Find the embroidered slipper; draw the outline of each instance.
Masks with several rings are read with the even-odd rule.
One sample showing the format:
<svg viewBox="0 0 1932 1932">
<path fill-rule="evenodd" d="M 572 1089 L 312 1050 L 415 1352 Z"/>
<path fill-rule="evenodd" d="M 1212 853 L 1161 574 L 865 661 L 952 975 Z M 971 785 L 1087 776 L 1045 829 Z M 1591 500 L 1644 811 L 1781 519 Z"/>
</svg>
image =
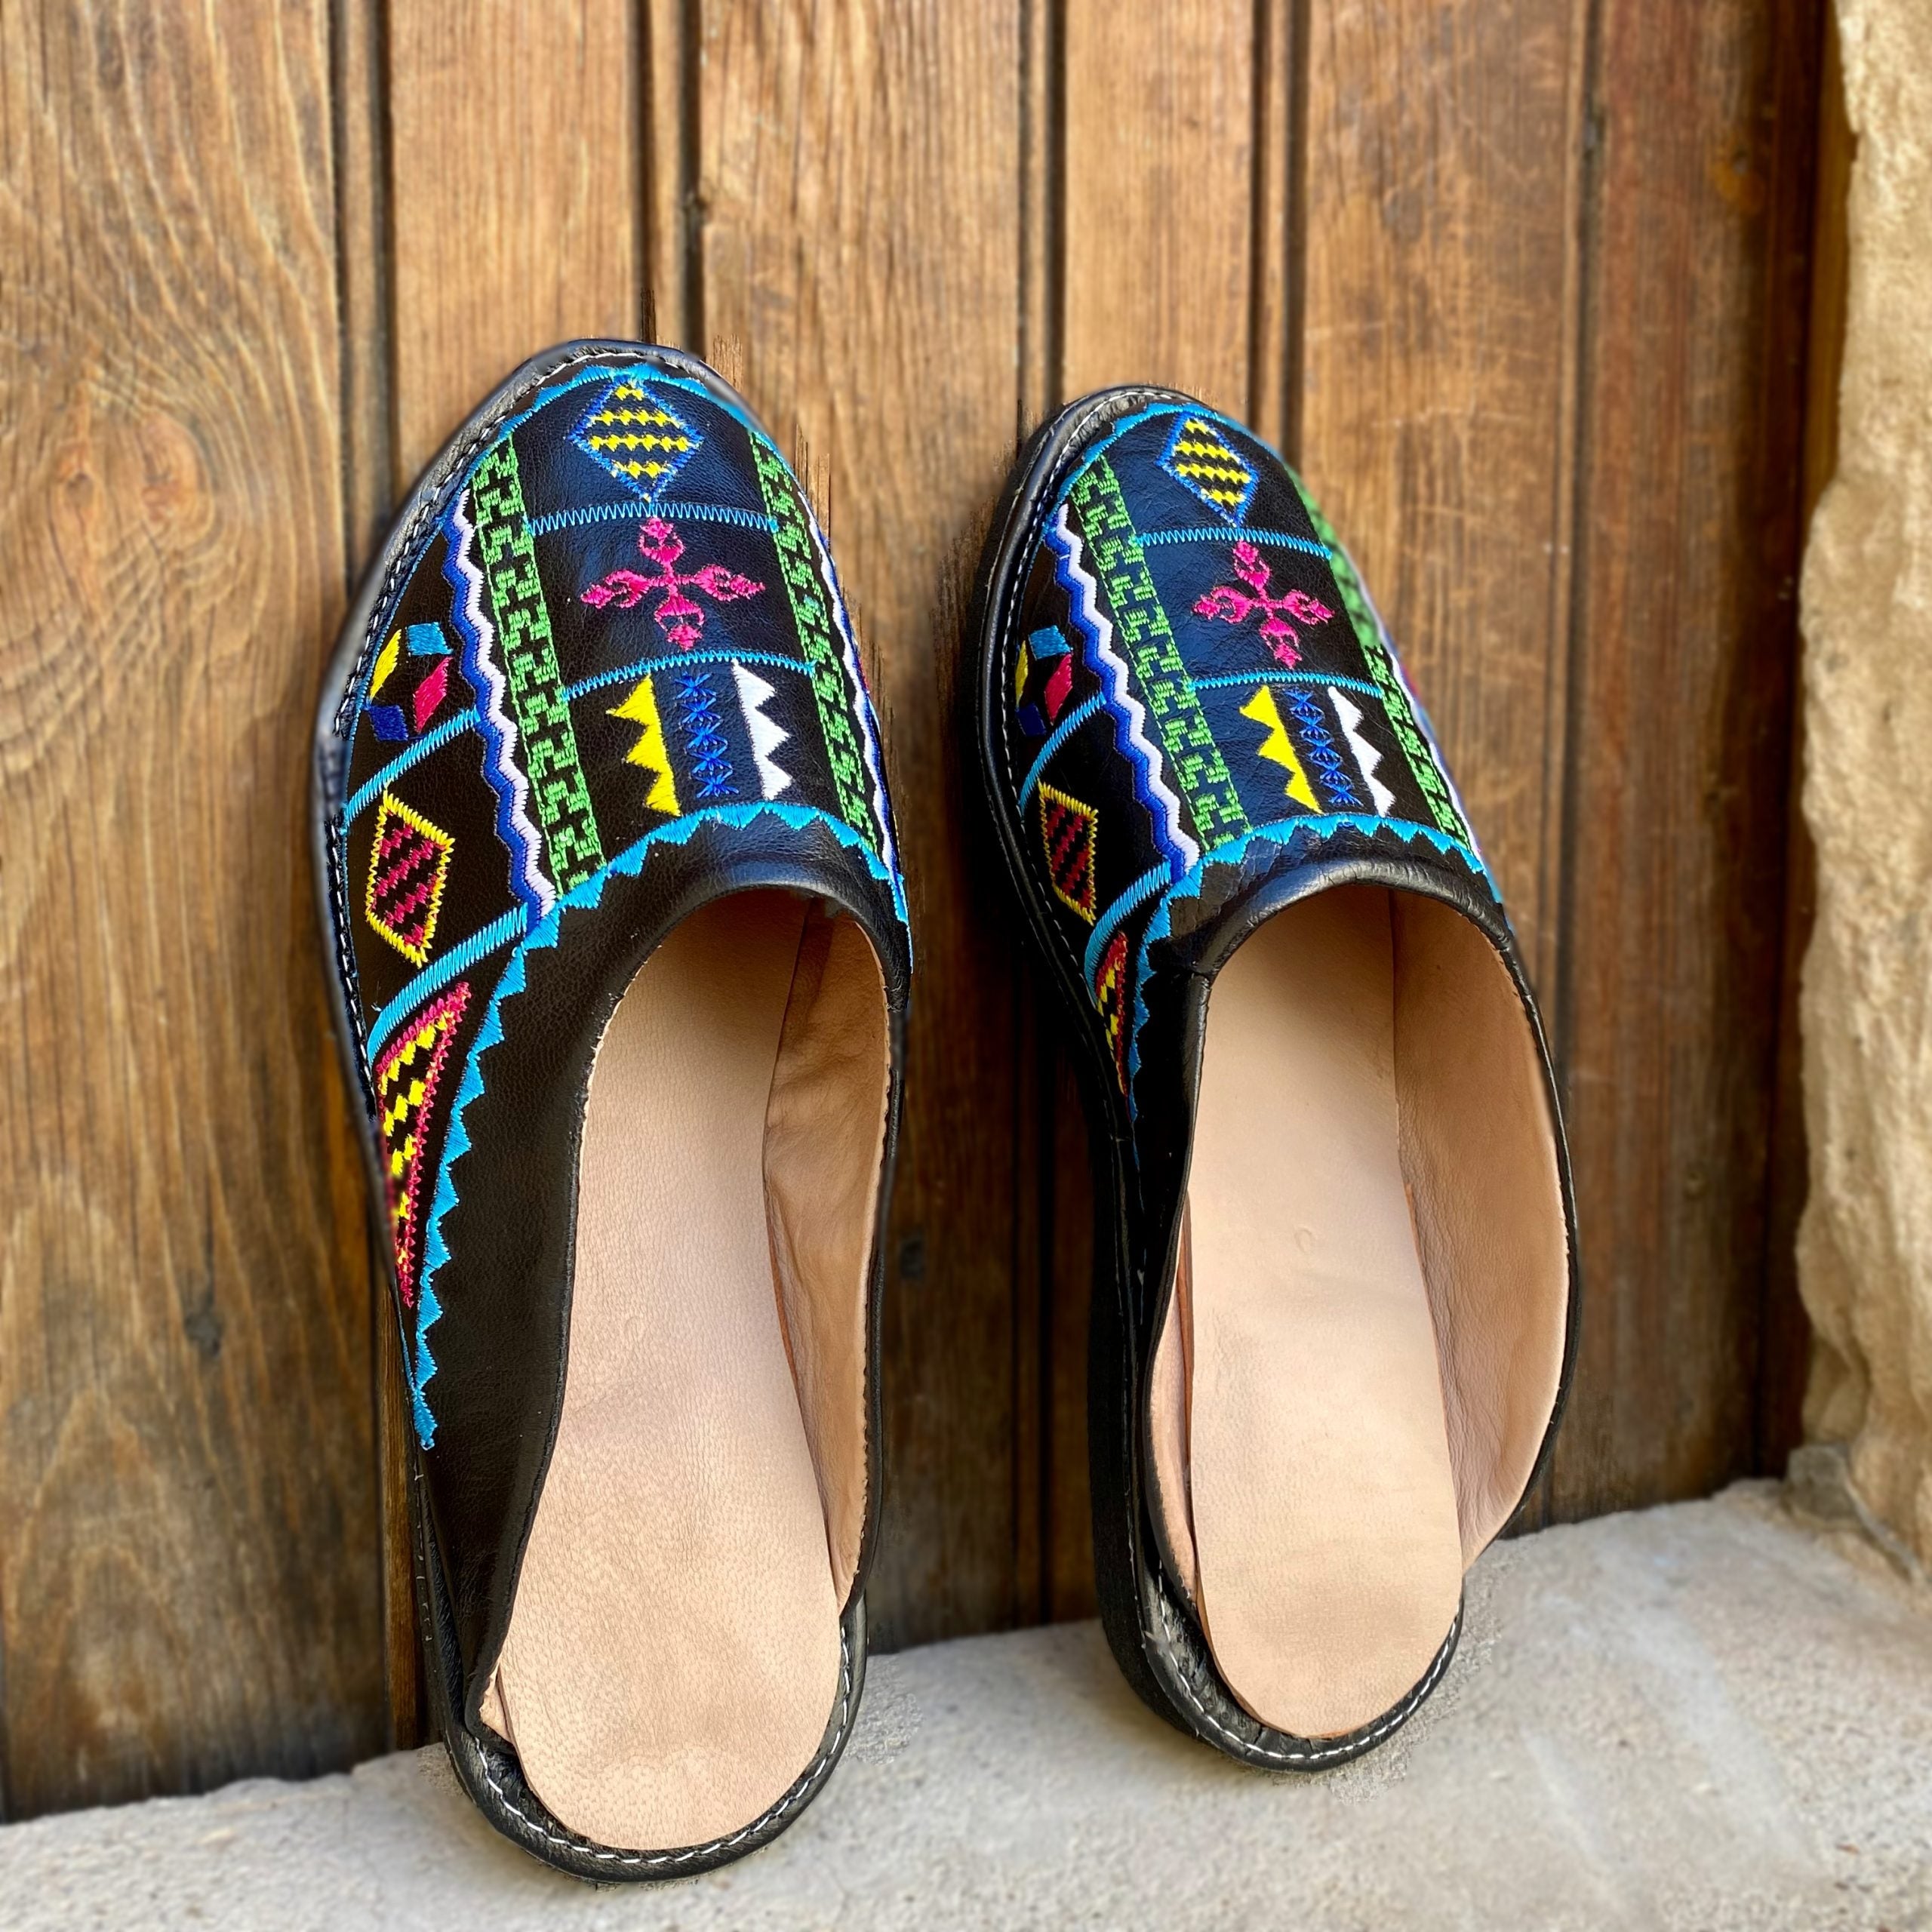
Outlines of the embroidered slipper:
<svg viewBox="0 0 1932 1932">
<path fill-rule="evenodd" d="M 1104 1624 L 1125 1674 L 1158 1712 L 1234 1757 L 1263 1767 L 1314 1769 L 1358 1755 L 1402 1723 L 1437 1682 L 1455 1644 L 1464 1569 L 1511 1516 L 1546 1454 L 1567 1367 L 1575 1276 L 1567 1164 L 1541 1029 L 1496 889 L 1417 706 L 1345 553 L 1278 457 L 1240 426 L 1178 393 L 1128 388 L 1086 398 L 1041 429 L 1020 460 L 983 563 L 977 608 L 976 741 L 999 846 L 1078 1049 L 1100 1174 L 1090 1408 L 1097 1568 Z"/>
<path fill-rule="evenodd" d="M 344 1041 L 392 1269 L 412 1406 L 420 1607 L 432 1702 L 460 1781 L 497 1829 L 548 1863 L 595 1880 L 671 1877 L 715 1866 L 770 1840 L 820 1789 L 850 1732 L 863 1678 L 863 1583 L 879 1494 L 876 1366 L 879 1244 L 897 1117 L 910 944 L 874 717 L 825 540 L 790 469 L 740 398 L 703 364 L 664 349 L 589 342 L 550 352 L 512 376 L 429 467 L 364 587 L 325 686 L 315 745 L 316 858 Z"/>
</svg>

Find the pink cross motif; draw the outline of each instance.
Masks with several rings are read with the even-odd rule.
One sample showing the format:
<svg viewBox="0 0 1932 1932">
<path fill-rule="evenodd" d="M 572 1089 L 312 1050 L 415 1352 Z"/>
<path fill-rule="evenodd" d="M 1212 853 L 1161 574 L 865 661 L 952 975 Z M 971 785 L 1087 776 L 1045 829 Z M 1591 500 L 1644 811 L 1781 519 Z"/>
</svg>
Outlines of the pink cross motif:
<svg viewBox="0 0 1932 1932">
<path fill-rule="evenodd" d="M 1230 585 L 1218 585 L 1198 599 L 1192 608 L 1197 614 L 1238 624 L 1258 610 L 1263 613 L 1259 632 L 1284 668 L 1294 669 L 1300 661 L 1298 634 L 1281 612 L 1306 625 L 1328 621 L 1334 612 L 1314 597 L 1297 588 L 1279 597 L 1269 595 L 1270 568 L 1254 544 L 1241 540 L 1233 545 L 1234 572 L 1248 588 L 1244 590 Z"/>
<path fill-rule="evenodd" d="M 714 562 L 691 573 L 679 573 L 675 567 L 686 546 L 670 524 L 655 516 L 641 525 L 638 542 L 641 555 L 659 568 L 651 575 L 620 568 L 582 592 L 581 601 L 598 608 L 612 605 L 621 611 L 634 608 L 648 595 L 663 593 L 652 615 L 672 644 L 688 651 L 700 641 L 706 614 L 702 608 L 684 593 L 686 586 L 697 589 L 721 603 L 750 598 L 761 593 L 764 586 Z"/>
</svg>

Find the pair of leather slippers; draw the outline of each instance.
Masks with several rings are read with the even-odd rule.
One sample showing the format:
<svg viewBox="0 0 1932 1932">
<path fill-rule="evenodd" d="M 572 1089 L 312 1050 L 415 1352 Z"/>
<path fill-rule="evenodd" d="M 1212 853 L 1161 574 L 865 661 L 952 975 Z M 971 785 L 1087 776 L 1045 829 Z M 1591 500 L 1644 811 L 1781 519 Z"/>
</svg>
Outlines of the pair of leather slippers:
<svg viewBox="0 0 1932 1932">
<path fill-rule="evenodd" d="M 460 1780 L 497 1829 L 547 1863 L 598 1881 L 689 1874 L 767 1842 L 810 1802 L 850 1736 L 865 1669 L 864 1584 L 880 1502 L 877 1317 L 912 954 L 878 728 L 831 555 L 795 475 L 740 397 L 697 360 L 660 347 L 589 342 L 536 358 L 488 400 L 426 474 L 362 590 L 325 690 L 313 768 L 317 860 L 340 1012 L 401 1319 L 411 1410 L 420 1613 L 432 1703 Z M 1567 1173 L 1547 1055 L 1497 891 L 1416 703 L 1344 552 L 1278 457 L 1237 423 L 1172 392 L 1116 389 L 1066 409 L 1023 452 L 987 549 L 976 611 L 975 737 L 995 837 L 1083 1069 L 1103 1177 L 1091 1365 L 1095 1546 L 1103 1621 L 1122 1669 L 1156 1711 L 1232 1756 L 1263 1767 L 1313 1769 L 1356 1755 L 1400 1724 L 1438 1681 L 1457 1639 L 1463 1576 L 1533 1481 L 1565 1382 L 1574 1271 Z"/>
</svg>

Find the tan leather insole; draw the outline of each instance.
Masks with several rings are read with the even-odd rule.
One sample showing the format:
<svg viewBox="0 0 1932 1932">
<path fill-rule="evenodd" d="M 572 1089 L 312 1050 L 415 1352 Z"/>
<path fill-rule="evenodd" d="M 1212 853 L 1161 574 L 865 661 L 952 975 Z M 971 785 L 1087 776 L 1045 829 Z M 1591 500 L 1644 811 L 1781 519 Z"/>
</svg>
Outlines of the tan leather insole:
<svg viewBox="0 0 1932 1932">
<path fill-rule="evenodd" d="M 745 1826 L 779 1798 L 814 1757 L 841 1690 L 840 1613 L 820 1490 L 795 1392 L 776 1287 L 761 1166 L 768 1101 L 805 915 L 800 900 L 761 892 L 728 899 L 693 914 L 648 960 L 616 1009 L 591 1079 L 583 1142 L 569 1363 L 558 1435 L 485 1716 L 514 1744 L 531 1786 L 565 1825 L 617 1847 L 666 1848 L 700 1844 Z"/>
<path fill-rule="evenodd" d="M 1184 1447 L 1198 1607 L 1217 1666 L 1243 1706 L 1265 1722 L 1303 1737 L 1343 1734 L 1384 1713 L 1422 1677 L 1449 1630 L 1459 1600 L 1463 1563 L 1435 1338 L 1399 1155 L 1395 1057 L 1394 951 L 1386 893 L 1340 889 L 1278 913 L 1243 943 L 1218 976 L 1211 994 L 1189 1192 L 1192 1257 Z M 1171 1409 L 1177 1324 L 1170 1324 L 1155 1375 Z M 1163 1497 L 1177 1544 L 1190 1540 L 1179 1498 Z"/>
</svg>

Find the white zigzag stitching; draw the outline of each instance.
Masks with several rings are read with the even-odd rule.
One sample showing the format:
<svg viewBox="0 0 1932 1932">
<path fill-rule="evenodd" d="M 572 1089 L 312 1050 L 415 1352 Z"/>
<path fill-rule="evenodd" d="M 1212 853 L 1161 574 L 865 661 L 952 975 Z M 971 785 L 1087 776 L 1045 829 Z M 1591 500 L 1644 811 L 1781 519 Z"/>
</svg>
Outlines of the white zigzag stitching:
<svg viewBox="0 0 1932 1932">
<path fill-rule="evenodd" d="M 1156 839 L 1180 878 L 1199 861 L 1201 848 L 1182 829 L 1180 800 L 1161 777 L 1161 755 L 1146 735 L 1145 709 L 1128 688 L 1128 665 L 1112 645 L 1112 625 L 1097 602 L 1098 582 L 1082 564 L 1081 540 L 1071 528 L 1067 506 L 1063 502 L 1044 533 L 1057 558 L 1057 576 L 1069 595 L 1072 618 L 1082 638 L 1087 662 L 1102 680 L 1103 701 L 1115 721 L 1117 745 L 1135 768 L 1137 796 L 1152 817 Z"/>
<path fill-rule="evenodd" d="M 734 662 L 731 666 L 745 724 L 752 746 L 764 798 L 771 800 L 792 785 L 792 777 L 775 762 L 774 754 L 792 735 L 765 715 L 762 706 L 776 694 L 773 686 L 740 662 Z"/>
<path fill-rule="evenodd" d="M 1371 793 L 1379 816 L 1386 816 L 1395 801 L 1395 793 L 1374 775 L 1384 754 L 1371 743 L 1359 731 L 1364 714 L 1339 688 L 1327 687 L 1327 693 L 1363 778 Z"/>
<path fill-rule="evenodd" d="M 540 918 L 548 912 L 555 900 L 555 891 L 539 864 L 541 837 L 528 814 L 528 781 L 514 757 L 518 728 L 506 709 L 506 678 L 491 655 L 494 629 L 483 610 L 484 576 L 471 557 L 474 527 L 464 512 L 469 493 L 460 492 L 448 511 L 445 577 L 457 594 L 455 620 L 463 638 L 461 668 L 475 694 L 479 728 L 485 744 L 484 774 L 497 799 L 497 830 L 510 855 L 512 890 Z"/>
</svg>

